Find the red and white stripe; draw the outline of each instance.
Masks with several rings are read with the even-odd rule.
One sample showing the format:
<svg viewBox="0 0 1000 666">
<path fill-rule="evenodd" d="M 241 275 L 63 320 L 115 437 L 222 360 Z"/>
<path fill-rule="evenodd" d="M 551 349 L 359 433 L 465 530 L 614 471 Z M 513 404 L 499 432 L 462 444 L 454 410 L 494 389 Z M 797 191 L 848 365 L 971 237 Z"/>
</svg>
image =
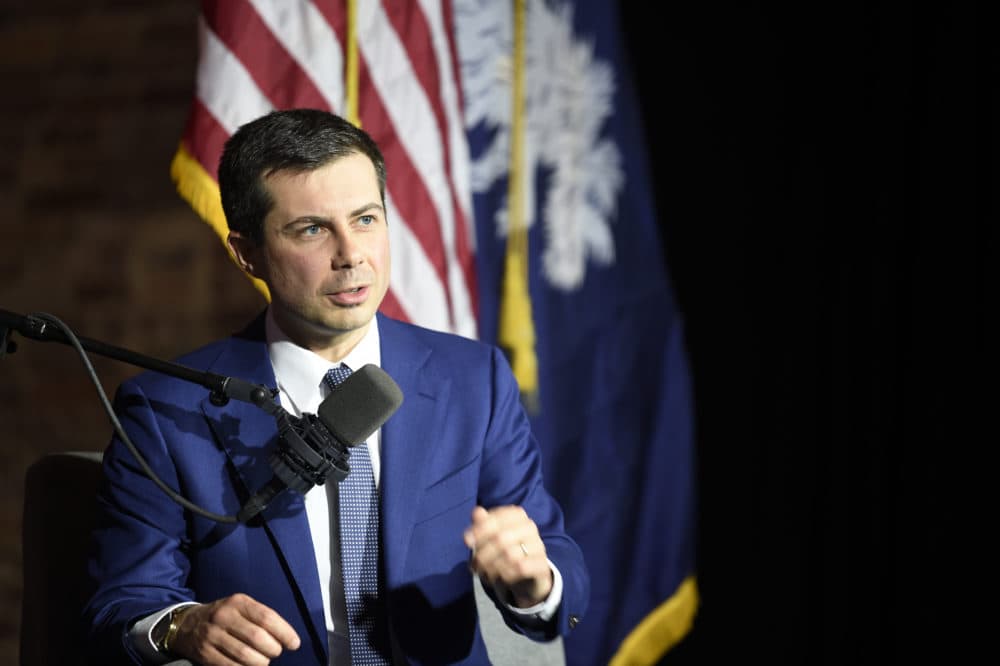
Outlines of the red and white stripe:
<svg viewBox="0 0 1000 666">
<path fill-rule="evenodd" d="M 389 315 L 429 327 L 476 338 L 476 291 L 468 148 L 465 136 L 459 80 L 447 0 L 357 0 L 356 30 L 359 61 L 359 122 L 381 147 L 387 163 L 387 199 L 393 272 L 390 289 L 381 309 Z M 198 29 L 200 47 L 195 99 L 183 140 L 189 152 L 214 179 L 223 142 L 241 125 L 275 108 L 310 107 L 345 113 L 346 7 L 344 0 L 203 0 Z"/>
</svg>

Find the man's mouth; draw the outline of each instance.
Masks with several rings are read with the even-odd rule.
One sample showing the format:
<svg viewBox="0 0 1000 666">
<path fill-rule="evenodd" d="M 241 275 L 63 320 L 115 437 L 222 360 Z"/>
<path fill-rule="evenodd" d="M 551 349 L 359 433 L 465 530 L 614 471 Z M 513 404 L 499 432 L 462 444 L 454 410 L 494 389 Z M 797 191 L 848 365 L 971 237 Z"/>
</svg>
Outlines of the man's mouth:
<svg viewBox="0 0 1000 666">
<path fill-rule="evenodd" d="M 368 285 L 363 286 L 358 286 L 329 293 L 328 297 L 335 303 L 339 305 L 351 306 L 360 304 L 366 300 L 368 293 Z"/>
</svg>

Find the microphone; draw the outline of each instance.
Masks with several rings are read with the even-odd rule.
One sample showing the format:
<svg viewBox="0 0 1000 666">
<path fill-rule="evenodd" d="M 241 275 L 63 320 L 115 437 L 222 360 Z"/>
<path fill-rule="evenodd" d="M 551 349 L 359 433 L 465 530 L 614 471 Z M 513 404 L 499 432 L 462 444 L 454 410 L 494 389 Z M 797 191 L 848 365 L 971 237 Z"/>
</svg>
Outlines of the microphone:
<svg viewBox="0 0 1000 666">
<path fill-rule="evenodd" d="M 404 399 L 401 390 L 389 375 L 375 365 L 367 364 L 350 375 L 327 396 L 319 406 L 316 415 L 307 413 L 297 418 L 282 409 L 277 410 L 279 436 L 278 447 L 268 461 L 274 473 L 270 481 L 247 501 L 237 515 L 237 521 L 244 523 L 265 509 L 276 496 L 288 488 L 303 494 L 316 485 L 323 485 L 330 474 L 338 483 L 349 474 L 349 448 L 363 443 L 398 409 Z"/>
</svg>

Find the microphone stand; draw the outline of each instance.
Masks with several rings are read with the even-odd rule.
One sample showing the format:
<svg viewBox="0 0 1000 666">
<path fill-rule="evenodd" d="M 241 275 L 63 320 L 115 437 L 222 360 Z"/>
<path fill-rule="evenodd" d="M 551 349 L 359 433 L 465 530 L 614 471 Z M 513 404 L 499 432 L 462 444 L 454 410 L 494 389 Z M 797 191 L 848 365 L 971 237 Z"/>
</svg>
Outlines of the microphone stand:
<svg viewBox="0 0 1000 666">
<path fill-rule="evenodd" d="M 210 401 L 217 406 L 225 406 L 231 398 L 250 403 L 275 416 L 281 408 L 274 400 L 278 392 L 262 385 L 254 384 L 235 378 L 197 370 L 183 365 L 161 360 L 129 350 L 84 337 L 75 337 L 84 349 L 117 360 L 201 385 L 210 391 Z M 15 341 L 6 339 L 10 331 L 15 331 L 28 338 L 49 342 L 57 342 L 71 346 L 75 346 L 68 335 L 56 325 L 52 319 L 36 315 L 23 316 L 0 308 L 0 359 L 7 353 L 14 353 L 17 347 Z"/>
</svg>

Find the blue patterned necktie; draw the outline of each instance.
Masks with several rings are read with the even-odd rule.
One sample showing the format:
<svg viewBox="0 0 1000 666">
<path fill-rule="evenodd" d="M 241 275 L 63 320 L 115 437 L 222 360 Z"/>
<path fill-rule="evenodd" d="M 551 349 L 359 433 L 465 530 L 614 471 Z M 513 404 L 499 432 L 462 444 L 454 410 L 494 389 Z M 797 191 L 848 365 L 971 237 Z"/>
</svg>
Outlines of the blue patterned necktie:
<svg viewBox="0 0 1000 666">
<path fill-rule="evenodd" d="M 362 443 L 350 449 L 349 474 L 339 485 L 339 524 L 343 590 L 346 603 L 351 660 L 354 665 L 379 666 L 388 664 L 384 627 L 383 606 L 379 598 L 379 511 L 377 491 L 367 444 Z M 326 372 L 324 380 L 332 391 L 351 374 L 352 370 L 344 363 Z"/>
</svg>

